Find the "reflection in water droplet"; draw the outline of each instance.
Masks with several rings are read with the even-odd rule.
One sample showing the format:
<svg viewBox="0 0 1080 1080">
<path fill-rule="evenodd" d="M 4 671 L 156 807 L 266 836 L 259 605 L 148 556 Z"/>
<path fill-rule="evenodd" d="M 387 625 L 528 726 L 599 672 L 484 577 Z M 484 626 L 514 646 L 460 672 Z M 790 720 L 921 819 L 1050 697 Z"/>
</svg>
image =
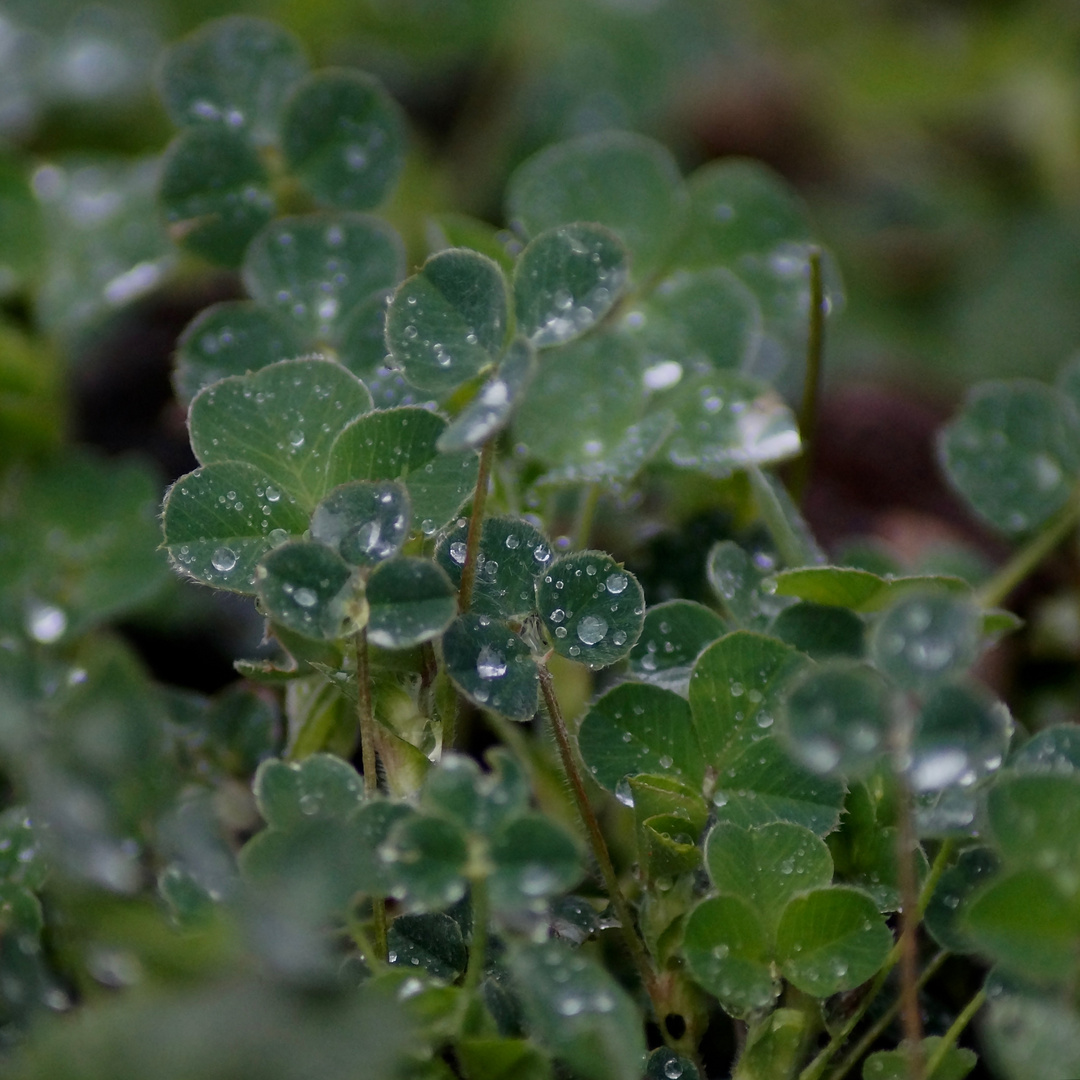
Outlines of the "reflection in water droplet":
<svg viewBox="0 0 1080 1080">
<path fill-rule="evenodd" d="M 51 644 L 57 641 L 64 635 L 68 624 L 67 617 L 63 610 L 53 604 L 30 603 L 27 613 L 26 626 L 27 631 L 34 640 L 42 644 Z"/>
<path fill-rule="evenodd" d="M 914 762 L 909 772 L 910 780 L 913 788 L 918 791 L 930 791 L 946 787 L 961 777 L 968 768 L 968 758 L 963 750 L 956 748 L 945 748 L 933 753 L 918 757 Z"/>
<path fill-rule="evenodd" d="M 619 595 L 626 589 L 628 581 L 627 576 L 622 573 L 611 573 L 606 580 L 606 588 L 608 592 L 615 595 Z"/>
<path fill-rule="evenodd" d="M 673 360 L 665 360 L 649 367 L 643 373 L 643 381 L 646 388 L 652 390 L 660 390 L 669 388 L 677 384 L 683 376 L 683 369 L 681 364 Z"/>
<path fill-rule="evenodd" d="M 301 587 L 296 589 L 293 595 L 294 601 L 300 606 L 306 608 L 310 608 L 315 606 L 318 599 L 316 593 L 310 589 L 305 587 Z"/>
<path fill-rule="evenodd" d="M 683 1074 L 683 1069 L 682 1065 L 678 1060 L 673 1058 L 666 1063 L 663 1070 L 667 1080 L 680 1080 Z"/>
<path fill-rule="evenodd" d="M 298 448 L 304 445 L 305 439 L 304 432 L 298 429 L 294 429 L 288 433 L 287 437 L 291 447 Z"/>
<path fill-rule="evenodd" d="M 467 547 L 465 543 L 459 541 L 451 544 L 449 550 L 450 557 L 457 565 L 464 565 L 467 555 Z"/>
<path fill-rule="evenodd" d="M 634 798 L 630 786 L 628 777 L 623 777 L 618 783 L 615 790 L 616 797 L 620 802 L 629 807 L 634 807 Z"/>
<path fill-rule="evenodd" d="M 596 644 L 604 638 L 608 629 L 608 625 L 604 619 L 596 616 L 589 615 L 580 620 L 577 627 L 577 635 L 582 644 L 592 645 Z"/>
<path fill-rule="evenodd" d="M 481 649 L 476 660 L 476 670 L 479 677 L 486 680 L 492 680 L 504 676 L 507 670 L 507 664 L 505 658 L 497 651 L 490 646 L 485 644 Z"/>
</svg>

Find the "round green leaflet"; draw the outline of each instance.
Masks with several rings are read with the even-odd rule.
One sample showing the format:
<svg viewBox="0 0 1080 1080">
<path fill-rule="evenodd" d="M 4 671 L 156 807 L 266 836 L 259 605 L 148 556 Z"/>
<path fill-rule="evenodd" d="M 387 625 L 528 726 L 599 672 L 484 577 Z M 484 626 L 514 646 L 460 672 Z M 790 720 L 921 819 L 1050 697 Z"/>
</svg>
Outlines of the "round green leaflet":
<svg viewBox="0 0 1080 1080">
<path fill-rule="evenodd" d="M 987 796 L 986 811 L 996 848 L 1008 866 L 1019 867 L 1033 866 L 1052 869 L 1073 892 L 1080 873 L 1080 831 L 1075 826 L 1080 817 L 1080 777 L 1072 772 L 1050 773 L 1017 773 L 1010 770 L 996 779 Z"/>
<path fill-rule="evenodd" d="M 388 960 L 391 965 L 399 965 L 411 969 L 420 968 L 436 978 L 452 982 L 466 969 L 468 952 L 458 922 L 444 913 L 403 914 L 394 919 L 388 930 Z"/>
<path fill-rule="evenodd" d="M 783 728 L 793 753 L 808 769 L 823 775 L 839 773 L 855 774 L 867 771 L 887 749 L 891 719 L 888 686 L 874 668 L 855 662 L 837 660 L 808 669 L 788 691 L 783 711 Z"/>
<path fill-rule="evenodd" d="M 864 652 L 865 625 L 857 614 L 840 607 L 816 604 L 804 601 L 785 608 L 778 614 L 771 627 L 771 634 L 814 659 L 820 661 L 842 656 L 861 658 Z"/>
<path fill-rule="evenodd" d="M 402 484 L 391 481 L 354 481 L 333 489 L 316 507 L 311 520 L 311 536 L 335 549 L 350 566 L 370 567 L 398 553 L 409 534 L 410 506 L 407 492 Z"/>
<path fill-rule="evenodd" d="M 306 350 L 303 340 L 289 324 L 251 302 L 227 301 L 207 307 L 186 327 L 179 340 L 173 383 L 179 400 L 186 405 L 203 388 L 231 375 L 242 375 L 277 361 L 299 357 Z"/>
<path fill-rule="evenodd" d="M 335 483 L 329 474 L 332 466 L 330 449 L 339 433 L 359 415 L 367 413 L 373 405 L 367 388 L 339 364 L 319 358 L 281 361 L 246 376 L 233 376 L 202 390 L 193 401 L 189 415 L 192 449 L 203 464 L 240 460 L 261 469 L 272 485 L 265 495 L 267 505 L 291 496 L 308 513 Z M 243 500 L 255 498 L 253 492 L 242 492 Z M 355 478 L 349 475 L 336 482 Z"/>
<path fill-rule="evenodd" d="M 418 273 L 404 281 L 391 300 L 387 315 L 386 342 L 396 362 L 404 368 L 407 378 L 418 387 L 440 394 L 450 391 L 498 361 L 502 353 L 509 318 L 507 285 L 496 262 L 469 249 L 450 249 L 431 256 Z"/>
<path fill-rule="evenodd" d="M 167 113 L 178 127 L 209 125 L 241 132 L 260 144 L 275 141 L 284 99 L 294 84 L 305 74 L 308 66 L 298 41 L 281 27 L 264 20 L 242 16 L 232 16 L 205 24 L 188 37 L 172 45 L 166 53 L 159 80 L 159 92 Z"/>
<path fill-rule="evenodd" d="M 442 645 L 447 672 L 458 688 L 474 703 L 518 721 L 527 721 L 538 709 L 538 671 L 527 644 L 504 622 L 471 611 L 457 618 L 444 633 Z"/>
<path fill-rule="evenodd" d="M 484 754 L 491 769 L 483 773 L 476 761 L 467 755 L 451 752 L 444 753 L 438 765 L 426 775 L 421 793 L 421 809 L 436 815 L 450 818 L 472 833 L 490 836 L 523 814 L 528 808 L 530 793 L 527 779 L 520 765 L 504 748 L 495 747 Z"/>
<path fill-rule="evenodd" d="M 405 900 L 411 909 L 441 910 L 461 900 L 466 891 L 465 872 L 469 852 L 466 835 L 460 826 L 448 820 L 413 814 L 397 823 L 386 840 L 379 848 L 378 855 L 394 884 L 390 892 L 396 899 Z"/>
<path fill-rule="evenodd" d="M 794 897 L 782 912 L 777 930 L 777 956 L 783 975 L 798 988 L 815 997 L 825 997 L 858 986 L 876 973 L 884 962 L 893 944 L 891 935 L 871 898 L 858 890 L 841 886 L 813 889 Z"/>
<path fill-rule="evenodd" d="M 259 811 L 269 826 L 276 829 L 289 830 L 315 818 L 343 818 L 360 804 L 362 797 L 362 780 L 354 768 L 347 762 L 331 754 L 317 753 L 298 763 L 269 759 L 261 763 L 255 774 L 253 790 Z"/>
<path fill-rule="evenodd" d="M 941 433 L 939 449 L 947 476 L 980 517 L 1006 533 L 1020 534 L 1037 528 L 1066 504 L 1075 485 L 1080 456 L 1080 421 L 1070 402 L 1048 386 L 1028 380 L 984 382 L 969 393 L 960 412 Z"/>
<path fill-rule="evenodd" d="M 675 160 L 661 144 L 629 132 L 612 131 L 587 135 L 544 149 L 520 166 L 510 179 L 507 197 L 508 217 L 532 237 L 550 228 L 577 222 L 596 222 L 612 230 L 631 252 L 634 280 L 645 281 L 666 255 L 680 231 L 689 199 Z"/>
<path fill-rule="evenodd" d="M 641 310 L 627 315 L 624 325 L 640 333 L 650 362 L 644 376 L 646 386 L 655 391 L 667 390 L 685 376 L 712 369 L 751 372 L 762 338 L 762 318 L 759 304 L 751 291 L 728 268 L 714 267 L 696 272 L 681 270 L 663 280 L 641 305 Z"/>
<path fill-rule="evenodd" d="M 249 242 L 274 214 L 274 200 L 269 189 L 269 178 L 256 152 L 242 136 L 227 129 L 215 127 L 203 127 L 186 130 L 171 143 L 163 159 L 159 198 L 170 235 L 175 242 L 208 260 L 228 266 L 238 265 Z"/>
<path fill-rule="evenodd" d="M 724 895 L 702 901 L 691 913 L 685 923 L 682 951 L 694 980 L 719 999 L 726 1011 L 735 1016 L 743 1016 L 770 1007 L 779 989 L 770 971 L 770 952 L 766 933 L 754 909 L 744 900 L 735 896 Z"/>
<path fill-rule="evenodd" d="M 882 615 L 872 635 L 870 647 L 875 666 L 899 685 L 906 688 L 926 688 L 964 670 L 976 659 L 980 635 L 980 618 L 977 610 L 967 597 L 943 591 L 916 591 L 903 597 Z"/>
<path fill-rule="evenodd" d="M 313 348 L 322 343 L 337 345 L 342 339 L 346 324 L 372 295 L 394 287 L 404 274 L 404 253 L 402 241 L 392 227 L 371 215 L 337 212 L 278 218 L 260 232 L 245 253 L 243 267 L 244 284 L 252 297 L 265 308 L 278 314 Z"/>
<path fill-rule="evenodd" d="M 406 648 L 435 638 L 449 625 L 456 613 L 456 591 L 444 572 L 434 563 L 425 559 L 399 556 L 379 563 L 372 571 L 367 583 L 366 595 L 369 608 L 368 637 L 374 645 L 391 649 Z"/>
<path fill-rule="evenodd" d="M 913 790 L 920 792 L 941 790 L 955 784 L 966 787 L 1000 767 L 1007 749 L 1013 726 L 1012 718 L 1003 702 L 976 685 L 947 684 L 939 687 L 926 701 L 916 722 L 908 753 L 909 760 L 907 772 Z"/>
<path fill-rule="evenodd" d="M 619 299 L 629 280 L 629 255 L 614 233 L 598 225 L 578 223 L 548 230 L 536 237 L 519 256 L 514 273 L 514 296 L 518 329 L 538 348 L 562 344 L 579 336 L 601 321 Z"/>
<path fill-rule="evenodd" d="M 456 514 L 475 489 L 478 470 L 478 457 L 474 451 L 440 454 L 437 449 L 438 440 L 447 428 L 447 421 L 441 416 L 424 408 L 403 406 L 397 408 L 381 409 L 361 416 L 343 430 L 331 449 L 328 466 L 330 480 L 334 485 L 356 480 L 401 480 L 409 493 L 413 523 L 426 536 L 431 535 Z"/>
<path fill-rule="evenodd" d="M 692 666 L 700 652 L 724 633 L 725 623 L 715 612 L 701 604 L 686 600 L 673 600 L 648 608 L 642 633 L 630 656 L 630 668 L 638 678 L 674 689 L 686 683 Z"/>
<path fill-rule="evenodd" d="M 792 897 L 811 888 L 830 885 L 833 874 L 833 863 L 827 845 L 809 829 L 786 822 L 778 822 L 756 828 L 744 829 L 725 823 L 717 824 L 707 836 L 705 848 L 705 861 L 712 883 L 719 892 L 741 896 L 758 913 L 770 934 L 774 934 L 781 912 Z"/>
<path fill-rule="evenodd" d="M 268 553 L 256 570 L 256 586 L 261 603 L 272 618 L 289 629 L 308 637 L 332 640 L 349 634 L 359 604 L 351 568 L 331 549 L 320 543 L 294 540 Z"/>
<path fill-rule="evenodd" d="M 704 774 L 704 763 L 687 701 L 672 691 L 651 685 L 624 683 L 609 691 L 597 700 L 586 715 L 578 731 L 578 744 L 584 762 L 598 782 L 625 802 L 634 802 L 625 779 L 643 774 L 671 775 L 700 790 Z"/>
<path fill-rule="evenodd" d="M 551 560 L 551 547 L 546 538 L 533 526 L 522 519 L 491 517 L 483 521 L 476 563 L 476 574 L 470 608 L 475 613 L 504 619 L 529 614 L 535 607 L 535 583 Z M 455 585 L 459 585 L 465 560 L 468 523 L 462 520 L 439 540 L 435 557 Z"/>
<path fill-rule="evenodd" d="M 282 124 L 282 144 L 287 164 L 321 203 L 345 209 L 366 210 L 381 204 L 393 188 L 405 162 L 405 125 L 400 109 L 376 78 L 364 73 L 347 70 L 325 70 L 310 75 L 297 86 L 287 104 Z"/>
<path fill-rule="evenodd" d="M 926 909 L 925 924 L 931 936 L 940 946 L 958 954 L 976 952 L 976 947 L 963 923 L 965 909 L 970 898 L 984 885 L 998 874 L 1001 868 L 1001 861 L 991 848 L 980 846 L 973 846 L 961 851 L 954 864 L 943 873 Z"/>
<path fill-rule="evenodd" d="M 492 841 L 489 851 L 494 870 L 488 881 L 493 909 L 508 912 L 535 908 L 548 897 L 564 892 L 581 880 L 583 868 L 576 846 L 570 836 L 539 814 L 526 814 L 507 824 Z"/>
<path fill-rule="evenodd" d="M 536 584 L 536 606 L 558 653 L 571 659 L 597 667 L 610 665 L 627 655 L 640 636 L 644 620 L 644 596 L 638 580 L 604 552 L 586 551 L 556 559 Z"/>
<path fill-rule="evenodd" d="M 166 493 L 163 510 L 164 542 L 175 568 L 205 584 L 242 593 L 254 593 L 256 565 L 266 552 L 292 538 L 301 538 L 307 527 L 307 516 L 287 490 L 277 488 L 259 467 L 238 462 L 224 462 L 203 467 L 180 478 Z"/>
</svg>

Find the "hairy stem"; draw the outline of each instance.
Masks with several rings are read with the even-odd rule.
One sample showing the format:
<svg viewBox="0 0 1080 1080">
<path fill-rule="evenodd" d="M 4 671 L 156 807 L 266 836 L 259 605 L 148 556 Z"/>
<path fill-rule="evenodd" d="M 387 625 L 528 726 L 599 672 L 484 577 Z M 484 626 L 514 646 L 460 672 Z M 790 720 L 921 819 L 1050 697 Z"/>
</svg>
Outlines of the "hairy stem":
<svg viewBox="0 0 1080 1080">
<path fill-rule="evenodd" d="M 361 747 L 361 764 L 363 774 L 365 799 L 371 799 L 377 795 L 377 758 L 375 744 L 375 722 L 372 702 L 367 632 L 365 627 L 354 635 L 355 667 L 357 683 L 357 702 Z M 375 948 L 379 957 L 385 959 L 388 952 L 385 901 L 380 897 L 373 897 L 372 902 L 375 937 Z"/>
<path fill-rule="evenodd" d="M 986 989 L 980 989 L 958 1016 L 942 1038 L 940 1043 L 927 1062 L 927 1076 L 932 1077 L 934 1072 L 940 1065 L 963 1031 L 986 1001 Z"/>
<path fill-rule="evenodd" d="M 637 931 L 632 911 L 623 893 L 598 821 L 589 802 L 581 774 L 574 759 L 568 732 L 555 694 L 551 674 L 542 663 L 539 667 L 541 688 L 558 746 L 564 770 L 572 788 L 580 817 L 584 825 L 593 854 L 600 868 L 610 899 L 621 924 L 624 939 L 643 984 L 653 1002 L 659 1021 L 663 1020 L 658 1003 L 656 976 L 644 945 Z"/>
<path fill-rule="evenodd" d="M 897 842 L 898 873 L 901 898 L 900 927 L 900 998 L 902 1027 L 907 1046 L 909 1080 L 923 1080 L 926 1074 L 922 1045 L 923 1031 L 918 996 L 918 949 L 917 930 L 920 919 L 919 900 L 915 854 L 916 843 L 911 793 L 902 775 L 897 775 L 900 791 L 900 811 L 898 817 Z"/>
<path fill-rule="evenodd" d="M 994 607 L 1002 604 L 1009 595 L 1065 538 L 1075 527 L 1080 518 L 1080 495 L 1074 493 L 1068 504 L 1045 524 L 1042 530 L 1038 533 L 1021 548 L 987 581 L 973 594 L 976 601 L 981 607 Z"/>
<path fill-rule="evenodd" d="M 572 539 L 572 546 L 574 550 L 582 550 L 588 547 L 595 513 L 600 497 L 600 485 L 593 483 L 586 486 L 581 493 L 580 502 Z"/>
<path fill-rule="evenodd" d="M 789 489 L 796 503 L 800 502 L 805 492 L 810 473 L 817 426 L 821 388 L 823 379 L 825 320 L 826 310 L 822 274 L 822 253 L 816 246 L 808 253 L 810 303 L 806 363 L 802 397 L 798 419 L 799 430 L 802 444 L 802 454 L 791 466 L 787 473 Z"/>
<path fill-rule="evenodd" d="M 477 567 L 477 559 L 492 464 L 497 436 L 492 436 L 483 446 L 480 454 L 479 469 L 473 501 L 466 542 L 466 556 L 462 571 L 458 599 L 459 610 L 463 612 L 469 609 Z"/>
<path fill-rule="evenodd" d="M 894 1021 L 900 1012 L 901 1004 L 898 998 L 874 1023 L 830 1075 L 828 1080 L 842 1080 L 868 1052 L 886 1030 Z M 948 950 L 942 950 L 933 957 L 920 976 L 918 984 L 921 989 L 940 968 L 949 955 Z M 855 1025 L 845 1026 L 842 1042 L 848 1036 Z M 860 1008 L 856 1022 L 864 1015 L 866 1009 Z M 873 998 L 865 1004 L 869 1005 Z"/>
</svg>

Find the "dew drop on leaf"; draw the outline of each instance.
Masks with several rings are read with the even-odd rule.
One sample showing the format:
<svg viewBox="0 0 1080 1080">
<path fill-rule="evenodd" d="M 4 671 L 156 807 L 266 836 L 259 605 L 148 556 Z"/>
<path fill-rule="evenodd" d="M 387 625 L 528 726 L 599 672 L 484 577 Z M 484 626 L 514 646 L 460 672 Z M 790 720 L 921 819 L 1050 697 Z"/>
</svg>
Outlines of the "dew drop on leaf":
<svg viewBox="0 0 1080 1080">
<path fill-rule="evenodd" d="M 596 616 L 588 615 L 580 620 L 577 627 L 577 635 L 580 641 L 587 645 L 594 645 L 601 641 L 607 633 L 608 625 L 604 619 Z"/>
<path fill-rule="evenodd" d="M 309 608 L 314 607 L 317 602 L 317 596 L 314 591 L 306 587 L 302 587 L 295 590 L 293 598 L 298 605 L 305 608 Z"/>
<path fill-rule="evenodd" d="M 231 570 L 236 566 L 237 560 L 236 552 L 227 547 L 223 546 L 216 549 L 213 554 L 211 561 L 214 569 L 220 572 L 227 572 Z"/>
<path fill-rule="evenodd" d="M 485 644 L 479 652 L 476 663 L 476 670 L 479 677 L 486 680 L 491 680 L 500 678 L 506 674 L 507 666 L 505 658 L 497 651 L 490 646 Z"/>
<path fill-rule="evenodd" d="M 449 550 L 450 555 L 454 562 L 459 565 L 464 565 L 467 554 L 467 547 L 465 543 L 459 541 L 451 544 Z"/>
</svg>

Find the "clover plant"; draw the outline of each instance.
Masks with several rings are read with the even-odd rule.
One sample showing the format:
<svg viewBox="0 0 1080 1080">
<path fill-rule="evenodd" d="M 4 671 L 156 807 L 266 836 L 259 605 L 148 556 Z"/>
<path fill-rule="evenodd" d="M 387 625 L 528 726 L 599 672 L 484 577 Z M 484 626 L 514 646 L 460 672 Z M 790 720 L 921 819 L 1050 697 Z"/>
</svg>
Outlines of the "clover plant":
<svg viewBox="0 0 1080 1080">
<path fill-rule="evenodd" d="M 161 158 L 156 200 L 178 249 L 238 270 L 247 297 L 208 306 L 180 336 L 174 377 L 197 465 L 168 488 L 156 530 L 152 484 L 138 467 L 78 459 L 11 473 L 0 502 L 0 751 L 15 805 L 0 817 L 0 1034 L 26 1044 L 10 1057 L 12 1077 L 327 1076 L 629 1080 L 730 1074 L 739 1080 L 964 1077 L 976 1058 L 956 1042 L 980 1009 L 984 1046 L 1004 1078 L 1080 1072 L 1080 1017 L 1074 1003 L 1080 933 L 1080 744 L 1073 727 L 1053 727 L 1019 746 L 1009 708 L 979 676 L 979 657 L 1020 622 L 999 605 L 1080 518 L 1080 366 L 1066 368 L 1056 389 L 1025 380 L 977 386 L 939 440 L 944 471 L 977 516 L 1021 546 L 988 581 L 829 563 L 799 513 L 797 457 L 809 449 L 825 316 L 843 300 L 798 198 L 763 165 L 721 159 L 685 178 L 667 148 L 629 131 L 585 135 L 541 149 L 509 177 L 505 235 L 460 218 L 457 239 L 417 257 L 379 209 L 391 198 L 406 159 L 404 114 L 375 77 L 348 69 L 311 72 L 299 42 L 273 24 L 239 16 L 207 24 L 169 49 L 160 68 L 160 99 L 178 132 Z M 211 698 L 154 682 L 107 622 L 180 597 L 165 558 L 182 578 L 245 598 L 265 622 L 264 648 L 236 663 L 243 681 Z M 656 596 L 625 559 L 596 547 L 636 506 L 700 490 L 738 525 L 714 538 L 698 595 Z M 949 952 L 995 964 L 984 983 L 925 1034 L 919 993 Z M 45 234 L 29 221 L 12 242 L 11 274 L 27 273 Z M 56 1026 L 36 1014 L 77 1004 L 85 1022 Z M 156 240 L 129 258 L 151 266 Z M 786 401 L 806 370 L 802 406 Z"/>
</svg>

